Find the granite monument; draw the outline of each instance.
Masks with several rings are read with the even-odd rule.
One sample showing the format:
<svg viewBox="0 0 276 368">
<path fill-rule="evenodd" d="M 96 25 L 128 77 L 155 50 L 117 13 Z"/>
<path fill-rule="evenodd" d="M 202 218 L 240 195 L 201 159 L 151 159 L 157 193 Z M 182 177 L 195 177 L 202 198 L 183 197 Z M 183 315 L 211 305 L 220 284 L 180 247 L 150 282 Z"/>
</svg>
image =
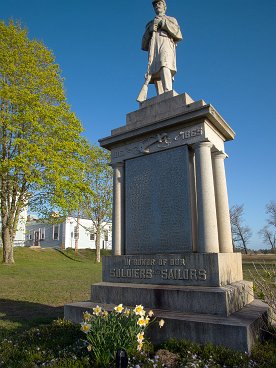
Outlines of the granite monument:
<svg viewBox="0 0 276 368">
<path fill-rule="evenodd" d="M 111 310 L 115 304 L 134 306 L 142 303 L 146 308 L 155 309 L 156 315 L 166 321 L 164 329 L 152 332 L 153 341 L 160 342 L 169 338 L 188 339 L 200 343 L 211 343 L 225 346 L 242 351 L 249 351 L 256 340 L 267 313 L 267 306 L 253 297 L 252 283 L 243 280 L 241 253 L 233 253 L 226 178 L 224 161 L 227 157 L 224 143 L 234 139 L 235 133 L 214 107 L 202 100 L 194 101 L 187 93 L 177 94 L 167 82 L 164 69 L 169 69 L 171 79 L 175 71 L 173 57 L 170 65 L 160 67 L 163 57 L 157 45 L 156 60 L 149 67 L 150 81 L 162 81 L 163 93 L 157 88 L 158 96 L 140 102 L 139 109 L 126 115 L 126 125 L 112 130 L 111 135 L 100 140 L 101 146 L 111 151 L 112 165 L 114 172 L 113 197 L 113 256 L 103 258 L 103 282 L 92 286 L 91 301 L 65 305 L 65 317 L 79 323 L 85 310 L 99 304 Z M 153 35 L 165 38 L 155 45 L 164 42 L 165 51 L 172 38 L 171 30 L 175 26 L 176 42 L 182 38 L 177 22 L 165 17 L 165 1 L 153 1 L 158 18 L 147 26 L 144 37 L 146 50 Z"/>
</svg>

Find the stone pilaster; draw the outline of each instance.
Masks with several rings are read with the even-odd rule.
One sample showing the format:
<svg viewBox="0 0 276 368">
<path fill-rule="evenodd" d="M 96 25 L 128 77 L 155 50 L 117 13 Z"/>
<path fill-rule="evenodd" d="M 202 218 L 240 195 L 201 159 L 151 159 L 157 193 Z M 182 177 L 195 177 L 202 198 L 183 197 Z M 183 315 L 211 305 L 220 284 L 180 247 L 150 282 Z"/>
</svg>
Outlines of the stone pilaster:
<svg viewBox="0 0 276 368">
<path fill-rule="evenodd" d="M 112 245 L 113 255 L 117 255 L 116 256 L 124 254 L 124 163 L 120 162 L 112 165 L 113 169 L 113 212 L 112 225 L 113 223 L 112 232 Z"/>
<path fill-rule="evenodd" d="M 209 142 L 201 142 L 194 145 L 195 155 L 196 179 L 197 201 L 198 225 L 198 233 L 197 252 L 204 253 L 218 253 L 219 251 L 218 233 L 216 209 L 214 185 L 212 164 L 211 151 L 213 144 Z"/>
<path fill-rule="evenodd" d="M 216 200 L 216 204 L 217 220 L 218 228 L 219 246 L 220 252 L 227 253 L 233 252 L 231 229 L 229 209 L 227 189 L 226 177 L 225 173 L 224 160 L 227 156 L 224 152 L 214 152 L 212 156 L 213 160 L 213 167 L 214 183 Z"/>
</svg>

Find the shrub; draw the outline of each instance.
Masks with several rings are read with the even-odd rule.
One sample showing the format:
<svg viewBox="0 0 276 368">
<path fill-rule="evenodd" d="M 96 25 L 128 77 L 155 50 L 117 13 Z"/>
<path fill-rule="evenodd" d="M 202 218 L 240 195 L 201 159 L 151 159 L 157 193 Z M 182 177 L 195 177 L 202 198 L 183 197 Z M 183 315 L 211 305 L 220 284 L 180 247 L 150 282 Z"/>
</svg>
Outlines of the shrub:
<svg viewBox="0 0 276 368">
<path fill-rule="evenodd" d="M 271 339 L 271 340 L 256 344 L 252 351 L 252 353 L 251 357 L 254 361 L 258 362 L 257 363 L 256 367 L 261 368 L 275 368 L 276 366 L 276 340 L 275 338 Z"/>
<path fill-rule="evenodd" d="M 180 355 L 180 360 L 179 367 L 211 367 L 209 368 L 225 367 L 248 368 L 256 366 L 254 361 L 245 353 L 241 353 L 221 346 L 215 346 L 211 344 L 203 345 L 196 344 L 188 341 L 171 339 L 166 342 L 163 347 L 171 352 L 175 353 Z"/>
<path fill-rule="evenodd" d="M 271 325 L 267 325 L 267 331 L 276 336 L 276 327 L 275 329 L 276 323 L 276 265 L 271 265 L 270 267 L 264 263 L 265 264 L 261 264 L 261 269 L 258 269 L 253 262 L 254 271 L 249 271 L 254 283 L 254 290 L 257 294 L 257 296 L 261 299 L 266 303 L 267 303 L 270 309 L 270 317 Z"/>
</svg>

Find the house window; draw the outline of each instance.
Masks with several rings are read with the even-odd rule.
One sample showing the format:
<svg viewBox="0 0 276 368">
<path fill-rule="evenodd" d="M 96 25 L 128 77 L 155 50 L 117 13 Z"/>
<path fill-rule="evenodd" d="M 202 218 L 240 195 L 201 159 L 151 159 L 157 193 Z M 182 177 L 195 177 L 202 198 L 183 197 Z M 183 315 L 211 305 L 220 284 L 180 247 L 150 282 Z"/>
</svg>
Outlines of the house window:
<svg viewBox="0 0 276 368">
<path fill-rule="evenodd" d="M 108 238 L 108 230 L 104 230 L 104 240 L 106 241 L 110 240 Z"/>
<path fill-rule="evenodd" d="M 90 233 L 90 240 L 95 240 L 95 233 L 93 232 L 94 233 Z"/>
<path fill-rule="evenodd" d="M 45 240 L 45 228 L 41 228 L 40 231 L 40 240 Z"/>
<path fill-rule="evenodd" d="M 79 231 L 78 226 L 75 226 L 74 229 L 74 239 L 79 239 Z"/>
<path fill-rule="evenodd" d="M 53 240 L 59 240 L 59 237 L 60 225 L 53 225 Z"/>
<path fill-rule="evenodd" d="M 30 233 L 28 237 L 30 241 L 31 239 L 32 241 L 32 234 Z"/>
</svg>

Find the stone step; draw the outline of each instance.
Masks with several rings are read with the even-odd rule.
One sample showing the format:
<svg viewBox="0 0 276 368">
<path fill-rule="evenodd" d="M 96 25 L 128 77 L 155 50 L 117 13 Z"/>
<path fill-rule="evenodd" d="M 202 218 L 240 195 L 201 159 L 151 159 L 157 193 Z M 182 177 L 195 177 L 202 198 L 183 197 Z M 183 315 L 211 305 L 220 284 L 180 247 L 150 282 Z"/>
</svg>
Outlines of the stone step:
<svg viewBox="0 0 276 368">
<path fill-rule="evenodd" d="M 93 285 L 91 293 L 91 300 L 96 303 L 113 304 L 119 304 L 123 302 L 127 305 L 138 305 L 142 303 L 146 308 L 157 309 L 172 310 L 178 312 L 188 313 L 211 314 L 215 315 L 228 316 L 244 307 L 247 304 L 253 302 L 253 287 L 252 282 L 244 281 L 240 281 L 224 287 L 179 286 L 167 285 L 152 285 L 121 283 L 112 283 L 104 282 Z"/>
<path fill-rule="evenodd" d="M 161 331 L 157 324 L 150 329 L 149 335 L 153 343 L 162 343 L 170 338 L 181 339 L 186 339 L 201 344 L 212 343 L 212 344 L 225 346 L 232 349 L 250 353 L 252 347 L 257 340 L 261 330 L 264 326 L 267 319 L 267 315 L 268 309 L 267 305 L 259 300 L 255 300 L 247 305 L 239 311 L 234 313 L 228 317 L 209 315 L 205 314 L 185 313 L 163 310 L 153 310 L 156 318 L 165 320 L 165 324 Z M 65 305 L 64 310 L 64 318 L 75 323 L 81 323 L 84 311 L 89 311 L 99 303 L 89 301 L 84 302 L 74 303 Z M 113 310 L 115 304 L 99 304 L 102 308 L 108 311 Z"/>
</svg>

